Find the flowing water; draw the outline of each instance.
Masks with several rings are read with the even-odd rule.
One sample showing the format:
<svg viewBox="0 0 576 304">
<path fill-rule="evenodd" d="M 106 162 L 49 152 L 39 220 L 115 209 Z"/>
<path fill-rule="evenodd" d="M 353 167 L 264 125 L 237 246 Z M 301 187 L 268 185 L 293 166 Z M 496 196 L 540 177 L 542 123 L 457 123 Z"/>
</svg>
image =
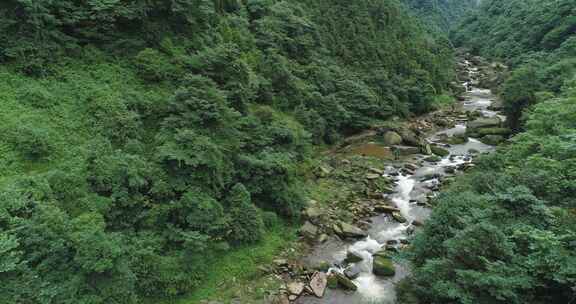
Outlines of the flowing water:
<svg viewBox="0 0 576 304">
<path fill-rule="evenodd" d="M 388 215 L 383 214 L 370 219 L 372 224 L 368 232 L 369 236 L 365 239 L 354 243 L 349 243 L 333 239 L 317 247 L 304 261 L 314 265 L 322 261 L 330 262 L 335 266 L 329 271 L 343 271 L 344 260 L 349 250 L 364 258 L 361 262 L 346 266 L 351 267 L 360 272 L 359 277 L 353 281 L 358 287 L 357 292 L 348 292 L 338 289 L 328 289 L 323 299 L 311 297 L 300 298 L 296 303 L 303 304 L 367 304 L 371 303 L 386 304 L 396 304 L 396 297 L 394 285 L 409 274 L 409 268 L 400 262 L 396 261 L 396 275 L 392 278 L 379 277 L 372 274 L 372 254 L 378 251 L 388 243 L 397 246 L 403 242 L 415 228 L 411 223 L 415 220 L 423 222 L 430 216 L 431 210 L 424 206 L 429 197 L 435 195 L 440 176 L 451 175 L 446 172 L 453 172 L 452 168 L 457 168 L 462 165 L 471 162 L 473 155 L 469 152 L 475 149 L 475 153 L 486 153 L 492 151 L 494 147 L 486 145 L 471 137 L 467 143 L 447 147 L 451 154 L 437 162 L 431 162 L 423 161 L 424 155 L 415 156 L 414 161 L 421 161 L 423 165 L 411 175 L 403 174 L 399 167 L 390 166 L 385 169 L 385 176 L 396 179 L 396 187 L 395 192 L 387 197 L 400 210 L 402 215 L 408 220 L 406 224 L 398 223 Z M 484 90 L 473 87 L 475 83 L 465 84 L 469 88 L 462 106 L 465 111 L 480 111 L 483 116 L 490 117 L 499 114 L 488 109 L 495 97 L 490 90 Z M 466 132 L 466 127 L 464 122 L 452 128 L 440 131 L 428 138 L 431 143 L 438 140 L 440 134 L 454 135 Z M 472 67 L 469 72 L 473 75 L 478 71 Z"/>
</svg>

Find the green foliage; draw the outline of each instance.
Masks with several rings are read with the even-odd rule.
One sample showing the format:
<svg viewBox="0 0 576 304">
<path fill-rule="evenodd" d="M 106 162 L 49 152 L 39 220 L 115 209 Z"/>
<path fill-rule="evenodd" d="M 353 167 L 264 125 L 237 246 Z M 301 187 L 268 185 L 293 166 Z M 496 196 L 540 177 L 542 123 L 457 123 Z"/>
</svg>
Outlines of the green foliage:
<svg viewBox="0 0 576 304">
<path fill-rule="evenodd" d="M 575 23 L 572 0 L 545 1 L 535 0 L 514 0 L 508 1 L 488 0 L 481 2 L 479 12 L 470 16 L 462 21 L 460 27 L 454 34 L 455 43 L 465 45 L 486 56 L 506 58 L 518 63 L 527 55 L 534 52 L 550 50 L 554 50 L 558 48 L 573 35 Z"/>
<path fill-rule="evenodd" d="M 53 94 L 45 87 L 40 84 L 38 85 L 33 85 L 29 84 L 19 89 L 17 93 L 18 97 L 17 97 L 20 102 L 26 105 L 37 108 L 49 108 L 53 106 L 58 102 L 57 97 Z"/>
<path fill-rule="evenodd" d="M 51 135 L 50 130 L 35 123 L 31 122 L 24 122 L 20 125 L 14 126 L 9 135 L 10 140 L 18 151 L 23 154 L 22 156 L 31 160 L 40 160 L 49 157 L 54 149 L 51 140 Z"/>
<path fill-rule="evenodd" d="M 314 144 L 330 143 L 392 116 L 424 112 L 433 109 L 435 95 L 449 92 L 453 54 L 448 43 L 429 36 L 396 1 L 245 1 L 225 0 L 137 1 L 115 0 L 72 1 L 35 1 L 13 0 L 0 2 L 0 89 L 2 130 L 5 135 L 0 141 L 0 272 L 2 301 L 9 303 L 140 303 L 146 297 L 174 297 L 197 289 L 214 267 L 216 259 L 223 259 L 247 245 L 265 247 L 268 260 L 273 254 L 264 242 L 273 241 L 275 250 L 281 246 L 266 233 L 282 226 L 283 220 L 296 221 L 307 198 L 302 186 Z M 240 264 L 253 267 L 251 259 Z"/>
<path fill-rule="evenodd" d="M 229 203 L 231 207 L 230 212 L 231 225 L 230 226 L 231 230 L 229 238 L 233 243 L 250 243 L 258 241 L 262 238 L 264 231 L 264 223 L 261 214 L 256 207 L 252 204 L 250 194 L 242 184 L 238 184 L 233 187 L 229 196 Z"/>
<path fill-rule="evenodd" d="M 507 123 L 513 130 L 519 130 L 521 126 L 522 113 L 530 106 L 536 103 L 536 94 L 540 85 L 536 78 L 536 69 L 531 66 L 525 66 L 514 71 L 510 77 L 506 81 L 503 85 L 501 95 L 505 102 L 504 112 L 508 118 Z"/>
<path fill-rule="evenodd" d="M 135 58 L 135 63 L 142 78 L 149 81 L 153 81 L 176 80 L 182 76 L 182 72 L 181 69 L 170 61 L 170 57 L 154 49 L 147 48 L 138 53 L 138 54 Z"/>
<path fill-rule="evenodd" d="M 433 28 L 438 28 L 438 31 L 443 32 L 447 32 L 459 23 L 459 21 L 476 8 L 480 1 L 476 0 L 403 0 L 404 3 L 422 20 L 429 26 Z"/>
<path fill-rule="evenodd" d="M 548 93 L 559 94 L 565 85 L 565 81 L 571 79 L 576 71 L 576 63 L 574 57 L 576 53 L 574 31 L 576 27 L 576 18 L 572 1 L 519 1 L 482 1 L 478 11 L 466 18 L 452 35 L 456 44 L 468 47 L 474 52 L 487 57 L 505 60 L 515 69 L 501 89 L 509 126 L 516 131 L 522 130 L 523 124 L 522 114 L 534 104 L 547 99 L 538 97 Z"/>
<path fill-rule="evenodd" d="M 557 303 L 570 302 L 573 297 L 573 288 L 576 284 L 576 256 L 573 249 L 576 232 L 575 201 L 572 194 L 576 186 L 574 142 L 576 106 L 574 95 L 569 89 L 566 97 L 548 100 L 534 106 L 533 110 L 526 115 L 526 131 L 513 139 L 513 143 L 492 156 L 484 157 L 479 164 L 479 168 L 454 185 L 437 199 L 435 211 L 423 230 L 414 240 L 412 254 L 415 270 L 409 286 L 403 292 L 407 297 L 418 298 L 420 303 Z"/>
</svg>

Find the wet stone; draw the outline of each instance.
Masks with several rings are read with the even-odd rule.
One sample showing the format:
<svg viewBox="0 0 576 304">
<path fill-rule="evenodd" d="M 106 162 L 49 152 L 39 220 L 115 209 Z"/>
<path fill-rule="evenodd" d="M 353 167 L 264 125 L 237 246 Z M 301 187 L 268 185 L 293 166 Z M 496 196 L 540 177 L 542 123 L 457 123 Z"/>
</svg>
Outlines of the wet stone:
<svg viewBox="0 0 576 304">
<path fill-rule="evenodd" d="M 325 273 L 317 272 L 312 275 L 310 282 L 310 288 L 312 292 L 316 297 L 320 298 L 324 296 L 325 290 L 327 288 L 328 282 L 327 276 Z"/>
<path fill-rule="evenodd" d="M 353 280 L 357 279 L 360 275 L 361 272 L 359 268 L 357 267 L 348 267 L 344 272 L 344 273 L 349 279 Z"/>
</svg>

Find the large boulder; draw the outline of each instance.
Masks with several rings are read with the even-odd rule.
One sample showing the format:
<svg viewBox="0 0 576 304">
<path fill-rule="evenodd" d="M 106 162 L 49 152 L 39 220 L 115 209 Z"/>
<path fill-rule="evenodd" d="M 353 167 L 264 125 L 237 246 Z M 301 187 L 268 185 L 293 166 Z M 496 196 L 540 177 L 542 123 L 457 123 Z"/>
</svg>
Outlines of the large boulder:
<svg viewBox="0 0 576 304">
<path fill-rule="evenodd" d="M 270 302 L 272 304 L 290 304 L 290 301 L 288 295 L 284 294 L 279 294 L 281 295 L 274 296 Z"/>
<path fill-rule="evenodd" d="M 395 269 L 394 264 L 391 258 L 387 256 L 381 255 L 374 255 L 373 266 L 373 273 L 378 276 L 382 276 L 391 277 L 395 275 Z"/>
<path fill-rule="evenodd" d="M 499 135 L 486 135 L 480 139 L 481 142 L 488 145 L 494 145 L 492 146 L 498 145 L 504 142 L 505 140 L 505 138 L 503 136 Z"/>
<path fill-rule="evenodd" d="M 374 207 L 374 210 L 378 213 L 387 213 L 400 212 L 400 210 L 398 208 L 383 204 L 379 204 Z"/>
<path fill-rule="evenodd" d="M 331 266 L 331 265 L 329 262 L 322 260 L 320 261 L 313 262 L 309 264 L 309 268 L 323 272 L 327 272 Z"/>
<path fill-rule="evenodd" d="M 451 154 L 450 153 L 447 149 L 442 148 L 438 146 L 433 145 L 429 147 L 431 148 L 433 154 L 437 155 L 441 157 L 445 157 Z"/>
<path fill-rule="evenodd" d="M 339 231 L 342 237 L 347 238 L 362 238 L 367 236 L 367 233 L 361 229 L 353 225 L 349 224 L 345 222 L 340 222 L 339 225 L 340 231 Z"/>
<path fill-rule="evenodd" d="M 333 168 L 323 165 L 318 167 L 317 167 L 314 172 L 315 176 L 319 178 L 324 178 L 328 176 L 332 173 L 333 169 Z"/>
<path fill-rule="evenodd" d="M 304 215 L 306 219 L 313 223 L 318 224 L 321 220 L 325 213 L 323 209 L 319 207 L 313 206 L 309 206 L 311 207 L 306 208 L 304 212 Z"/>
<path fill-rule="evenodd" d="M 468 142 L 469 141 L 468 137 L 464 134 L 457 134 L 451 137 L 450 137 L 445 141 L 444 142 L 449 144 L 456 145 L 464 144 Z"/>
<path fill-rule="evenodd" d="M 489 71 L 491 72 L 487 72 L 487 74 L 480 78 L 479 85 L 481 88 L 485 88 L 489 89 L 496 88 L 501 81 L 501 80 L 500 76 L 495 73 L 494 71 Z"/>
<path fill-rule="evenodd" d="M 318 227 L 312 224 L 311 222 L 307 221 L 300 229 L 300 234 L 309 240 L 314 240 L 317 236 L 319 231 Z"/>
<path fill-rule="evenodd" d="M 367 173 L 365 177 L 365 178 L 369 180 L 373 180 L 378 179 L 382 177 L 382 175 L 375 173 Z"/>
<path fill-rule="evenodd" d="M 321 272 L 317 272 L 312 275 L 309 285 L 312 292 L 316 297 L 321 298 L 324 296 L 325 290 L 327 286 L 327 276 L 325 273 Z"/>
<path fill-rule="evenodd" d="M 405 128 L 403 128 L 398 131 L 398 132 L 401 137 L 404 144 L 410 146 L 418 147 L 422 145 L 423 141 L 421 138 L 419 138 L 415 132 L 409 129 Z"/>
<path fill-rule="evenodd" d="M 486 128 L 500 127 L 502 123 L 502 121 L 499 117 L 495 116 L 493 117 L 488 117 L 490 118 L 484 117 L 478 118 L 474 120 L 467 123 L 467 129 L 471 131 L 473 131 L 477 129 Z"/>
<path fill-rule="evenodd" d="M 396 132 L 392 131 L 388 131 L 384 134 L 383 139 L 383 141 L 385 145 L 390 146 L 400 145 L 403 141 L 402 137 Z"/>
<path fill-rule="evenodd" d="M 292 282 L 288 284 L 287 284 L 286 288 L 290 295 L 300 296 L 304 290 L 305 286 L 305 284 L 301 282 Z"/>
<path fill-rule="evenodd" d="M 476 56 L 472 56 L 469 61 L 473 63 L 474 65 L 479 66 L 486 65 L 487 63 L 486 59 L 482 58 L 484 57 Z"/>
</svg>

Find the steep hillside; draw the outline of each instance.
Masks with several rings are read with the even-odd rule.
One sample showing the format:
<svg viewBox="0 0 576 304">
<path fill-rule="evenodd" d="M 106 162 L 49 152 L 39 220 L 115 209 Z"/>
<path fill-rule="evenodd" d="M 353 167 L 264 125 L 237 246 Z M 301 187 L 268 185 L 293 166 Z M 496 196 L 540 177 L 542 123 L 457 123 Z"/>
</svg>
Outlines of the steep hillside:
<svg viewBox="0 0 576 304">
<path fill-rule="evenodd" d="M 516 62 L 536 52 L 550 52 L 558 48 L 576 34 L 576 12 L 574 8 L 574 2 L 570 0 L 547 1 L 533 0 L 512 0 L 508 1 L 492 0 L 484 0 L 479 8 L 480 13 L 472 15 L 463 21 L 452 37 L 457 45 L 464 45 L 484 56 L 500 58 Z"/>
<path fill-rule="evenodd" d="M 6 1 L 0 2 L 1 119 L 0 172 L 0 303 L 137 303 L 148 297 L 166 298 L 194 291 L 211 269 L 210 259 L 258 244 L 284 221 L 296 220 L 307 199 L 302 187 L 311 166 L 314 146 L 334 142 L 344 134 L 355 132 L 394 116 L 406 116 L 434 109 L 436 96 L 447 92 L 452 77 L 451 50 L 428 37 L 397 1 L 370 0 L 360 1 L 185 0 L 181 1 Z"/>
<path fill-rule="evenodd" d="M 564 85 L 565 79 L 569 79 L 576 71 L 576 11 L 572 0 L 551 1 L 493 1 L 483 1 L 478 13 L 464 20 L 453 36 L 455 44 L 469 48 L 472 52 L 492 58 L 503 60 L 512 65 L 516 70 L 502 88 L 502 93 L 509 119 L 510 126 L 518 131 L 522 129 L 522 114 L 523 110 L 552 94 L 558 94 Z"/>
<path fill-rule="evenodd" d="M 477 8 L 479 1 L 477 0 L 403 0 L 411 10 L 429 26 L 438 28 L 442 32 L 447 32 L 460 22 L 469 12 Z"/>
</svg>

